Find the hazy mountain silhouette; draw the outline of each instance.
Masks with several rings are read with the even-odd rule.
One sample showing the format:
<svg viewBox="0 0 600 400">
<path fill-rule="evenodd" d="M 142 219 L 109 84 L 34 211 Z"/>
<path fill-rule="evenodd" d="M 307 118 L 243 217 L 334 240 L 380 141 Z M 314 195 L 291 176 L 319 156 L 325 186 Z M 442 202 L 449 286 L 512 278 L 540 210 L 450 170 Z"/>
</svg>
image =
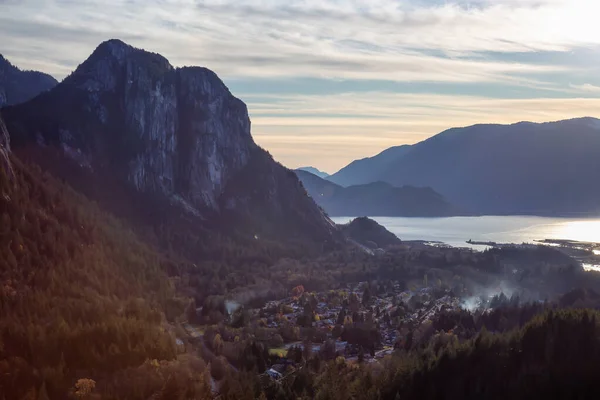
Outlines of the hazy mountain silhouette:
<svg viewBox="0 0 600 400">
<path fill-rule="evenodd" d="M 326 178 L 330 175 L 328 173 L 321 171 L 318 169 L 314 167 L 310 166 L 305 166 L 307 167 L 301 167 L 297 169 L 300 170 L 308 172 L 313 174 L 321 178 Z"/>
<path fill-rule="evenodd" d="M 410 147 L 381 169 L 380 163 L 362 162 L 360 170 L 348 184 L 364 183 L 370 181 L 384 181 L 397 186 L 404 185 L 429 186 L 447 198 L 451 203 L 473 212 L 489 214 L 513 214 L 558 215 L 576 213 L 600 213 L 600 186 L 595 183 L 600 166 L 600 120 L 593 118 L 576 119 L 538 124 L 526 122 L 509 125 L 476 125 L 464 128 L 450 129 Z M 377 161 L 377 156 L 371 159 Z"/>
<path fill-rule="evenodd" d="M 425 217 L 457 215 L 459 211 L 449 203 L 439 194 L 430 188 L 420 188 L 408 186 L 396 187 L 384 182 L 375 182 L 367 184 L 344 187 L 302 170 L 295 170 L 310 196 L 331 216 L 392 216 Z"/>
<path fill-rule="evenodd" d="M 339 171 L 327 177 L 327 179 L 342 186 L 348 186 L 373 182 L 380 180 L 380 175 L 386 171 L 392 163 L 396 161 L 409 151 L 411 147 L 410 145 L 403 145 L 389 148 L 378 154 L 372 157 L 369 157 L 354 161 Z"/>
</svg>

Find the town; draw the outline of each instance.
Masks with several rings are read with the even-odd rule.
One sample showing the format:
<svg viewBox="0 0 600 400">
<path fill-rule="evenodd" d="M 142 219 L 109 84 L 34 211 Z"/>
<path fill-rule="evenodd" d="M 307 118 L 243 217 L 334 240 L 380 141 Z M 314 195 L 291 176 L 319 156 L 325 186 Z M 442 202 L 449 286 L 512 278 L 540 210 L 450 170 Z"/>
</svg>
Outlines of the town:
<svg viewBox="0 0 600 400">
<path fill-rule="evenodd" d="M 341 255 L 332 256 L 312 265 L 283 261 L 272 268 L 271 280 L 276 280 L 279 284 L 264 285 L 264 281 L 258 279 L 245 289 L 227 295 L 211 294 L 191 302 L 174 332 L 180 352 L 198 355 L 210 365 L 213 386 L 218 389 L 234 371 L 249 371 L 279 384 L 287 382 L 287 377 L 302 376 L 304 370 L 318 371 L 322 363 L 334 362 L 351 368 L 368 366 L 377 370 L 384 369 L 397 356 L 410 355 L 433 344 L 432 351 L 449 343 L 458 344 L 470 339 L 485 326 L 493 332 L 504 332 L 510 327 L 519 327 L 520 322 L 547 307 L 543 296 L 558 295 L 566 282 L 590 278 L 578 261 L 562 249 L 546 246 L 504 246 L 479 252 L 468 249 L 432 246 L 416 243 L 388 248 L 384 254 L 375 256 L 356 254 L 358 260 L 350 263 Z M 325 264 L 328 269 L 317 269 Z"/>
<path fill-rule="evenodd" d="M 298 337 L 304 341 L 292 341 L 285 344 L 283 349 L 289 349 L 295 346 L 302 348 L 307 341 L 311 343 L 311 348 L 313 352 L 321 351 L 326 343 L 333 341 L 336 355 L 341 355 L 350 360 L 366 359 L 373 360 L 392 353 L 394 348 L 402 347 L 409 332 L 420 327 L 426 327 L 434 316 L 444 310 L 455 310 L 459 308 L 459 299 L 443 291 L 428 288 L 406 290 L 398 283 L 374 285 L 367 282 L 362 282 L 343 289 L 314 293 L 305 292 L 301 285 L 292 290 L 292 296 L 282 300 L 268 302 L 258 313 L 259 317 L 266 318 L 267 327 L 277 329 L 287 334 L 285 327 L 297 328 Z M 293 340 L 297 337 L 286 335 L 283 339 Z"/>
<path fill-rule="evenodd" d="M 200 343 L 198 347 L 204 359 L 217 359 L 212 364 L 228 365 L 232 368 L 240 367 L 239 354 L 242 350 L 241 343 L 258 343 L 268 354 L 264 373 L 274 379 L 279 379 L 300 360 L 306 360 L 317 354 L 323 359 L 335 359 L 341 357 L 350 363 L 373 363 L 384 358 L 397 349 L 408 348 L 421 337 L 430 336 L 433 332 L 432 322 L 436 316 L 445 311 L 458 311 L 461 307 L 460 299 L 448 289 L 434 286 L 414 287 L 407 288 L 404 282 L 387 281 L 383 282 L 361 282 L 348 285 L 344 288 L 320 292 L 307 292 L 302 285 L 294 287 L 287 298 L 265 302 L 264 307 L 249 309 L 231 301 L 220 300 L 206 303 L 213 307 L 210 311 L 206 306 L 195 309 L 196 321 L 207 325 L 184 323 L 189 342 Z M 218 325 L 210 324 L 221 311 L 225 317 Z"/>
</svg>

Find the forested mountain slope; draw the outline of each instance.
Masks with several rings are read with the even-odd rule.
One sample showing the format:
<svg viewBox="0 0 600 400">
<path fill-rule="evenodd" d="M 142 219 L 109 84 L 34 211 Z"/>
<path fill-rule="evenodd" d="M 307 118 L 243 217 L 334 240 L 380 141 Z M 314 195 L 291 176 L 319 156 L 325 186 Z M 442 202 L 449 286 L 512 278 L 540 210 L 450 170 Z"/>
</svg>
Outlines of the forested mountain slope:
<svg viewBox="0 0 600 400">
<path fill-rule="evenodd" d="M 11 105 L 21 103 L 29 100 L 41 93 L 50 89 L 58 83 L 52 76 L 38 71 L 24 71 L 11 64 L 1 53 L 0 55 L 0 107 L 7 105 Z"/>
<path fill-rule="evenodd" d="M 93 378 L 101 382 L 105 374 L 141 365 L 146 359 L 175 360 L 175 339 L 166 328 L 164 310 L 171 319 L 183 312 L 187 299 L 177 297 L 173 285 L 165 274 L 167 260 L 138 240 L 131 231 L 91 202 L 32 165 L 27 166 L 11 155 L 11 170 L 0 166 L 0 314 L 0 391 L 8 398 L 19 399 L 38 394 L 42 387 L 53 398 L 60 398 L 80 378 Z"/>
<path fill-rule="evenodd" d="M 386 171 L 392 163 L 396 162 L 403 156 L 409 152 L 411 147 L 410 145 L 402 145 L 389 148 L 374 156 L 356 160 L 352 162 L 337 172 L 327 177 L 327 179 L 341 186 L 349 186 L 367 184 L 381 180 L 381 174 Z"/>
</svg>

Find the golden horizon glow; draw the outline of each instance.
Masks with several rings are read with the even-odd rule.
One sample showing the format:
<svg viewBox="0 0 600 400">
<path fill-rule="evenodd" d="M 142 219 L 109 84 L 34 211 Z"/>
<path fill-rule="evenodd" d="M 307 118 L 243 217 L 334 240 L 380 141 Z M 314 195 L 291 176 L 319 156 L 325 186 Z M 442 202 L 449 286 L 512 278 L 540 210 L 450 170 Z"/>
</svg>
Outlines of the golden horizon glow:
<svg viewBox="0 0 600 400">
<path fill-rule="evenodd" d="M 370 93 L 355 97 L 341 96 L 294 96 L 277 99 L 288 114 L 281 116 L 253 108 L 253 102 L 248 102 L 252 123 L 252 133 L 257 143 L 265 148 L 280 162 L 290 168 L 312 166 L 328 173 L 334 173 L 354 160 L 373 156 L 390 147 L 406 144 L 415 144 L 447 129 L 487 123 L 509 124 L 525 121 L 540 123 L 580 117 L 600 117 L 600 98 L 587 98 L 577 97 L 562 99 L 549 98 L 533 99 L 495 99 L 473 96 L 395 94 L 385 93 Z M 378 117 L 367 117 L 377 109 Z M 437 117 L 423 117 L 425 112 Z M 322 114 L 314 114 L 319 109 Z"/>
</svg>

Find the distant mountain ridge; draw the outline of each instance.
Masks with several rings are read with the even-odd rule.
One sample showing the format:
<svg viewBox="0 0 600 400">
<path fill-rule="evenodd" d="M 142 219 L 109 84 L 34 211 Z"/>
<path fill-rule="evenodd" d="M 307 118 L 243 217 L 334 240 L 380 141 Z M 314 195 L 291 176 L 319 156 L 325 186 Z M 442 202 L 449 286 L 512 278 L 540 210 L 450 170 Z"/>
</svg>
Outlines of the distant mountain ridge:
<svg viewBox="0 0 600 400">
<path fill-rule="evenodd" d="M 401 187 L 396 187 L 384 182 L 375 182 L 367 184 L 344 187 L 302 170 L 295 170 L 296 173 L 309 194 L 330 216 L 392 216 L 415 217 L 436 217 L 456 215 L 462 214 L 459 210 L 446 201 L 443 197 L 430 188 L 420 188 L 407 186 Z"/>
<path fill-rule="evenodd" d="M 58 83 L 52 76 L 38 71 L 24 71 L 11 64 L 1 53 L 0 55 L 0 107 L 21 103 L 31 99 L 39 94 L 52 88 Z"/>
<path fill-rule="evenodd" d="M 391 164 L 410 150 L 411 145 L 402 145 L 389 148 L 374 156 L 353 161 L 348 165 L 337 172 L 327 177 L 327 179 L 342 186 L 348 186 L 369 183 L 379 180 L 379 175 L 388 169 Z"/>
<path fill-rule="evenodd" d="M 316 168 L 314 167 L 309 166 L 305 167 L 301 167 L 296 169 L 298 170 L 302 170 L 313 174 L 320 177 L 321 178 L 326 178 L 330 175 L 327 173 L 323 172 Z"/>
<path fill-rule="evenodd" d="M 600 169 L 600 120 L 588 117 L 555 122 L 541 123 L 524 122 L 508 125 L 485 124 L 447 130 L 426 140 L 411 146 L 392 160 L 386 161 L 386 166 L 382 171 L 376 157 L 361 164 L 361 171 L 344 180 L 344 184 L 363 184 L 372 181 L 384 181 L 396 186 L 409 185 L 430 187 L 444 196 L 453 204 L 474 213 L 487 214 L 574 215 L 580 214 L 600 215 L 600 186 L 591 183 Z M 329 178 L 335 180 L 338 173 Z"/>
</svg>

